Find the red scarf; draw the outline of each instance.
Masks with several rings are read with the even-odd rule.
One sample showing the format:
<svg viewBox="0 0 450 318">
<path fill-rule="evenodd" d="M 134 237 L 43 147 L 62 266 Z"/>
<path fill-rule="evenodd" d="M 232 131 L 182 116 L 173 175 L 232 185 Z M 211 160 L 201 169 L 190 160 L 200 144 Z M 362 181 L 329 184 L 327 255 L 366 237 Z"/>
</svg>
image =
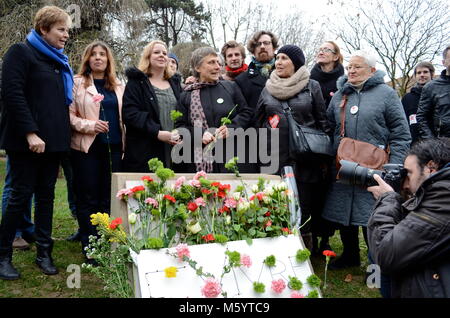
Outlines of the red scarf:
<svg viewBox="0 0 450 318">
<path fill-rule="evenodd" d="M 225 70 L 226 70 L 228 76 L 232 78 L 234 78 L 238 76 L 240 74 L 248 70 L 248 65 L 244 63 L 241 68 L 236 69 L 232 69 L 227 66 L 225 66 Z"/>
</svg>

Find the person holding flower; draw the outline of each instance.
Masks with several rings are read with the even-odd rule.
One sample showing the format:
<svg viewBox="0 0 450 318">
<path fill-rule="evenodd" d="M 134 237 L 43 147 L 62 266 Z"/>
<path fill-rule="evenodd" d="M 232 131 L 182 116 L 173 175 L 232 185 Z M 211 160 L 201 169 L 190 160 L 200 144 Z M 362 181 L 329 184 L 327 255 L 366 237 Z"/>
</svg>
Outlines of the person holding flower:
<svg viewBox="0 0 450 318">
<path fill-rule="evenodd" d="M 235 149 L 223 149 L 223 157 L 222 162 L 214 161 L 212 154 L 212 146 L 216 141 L 230 137 L 229 128 L 241 128 L 245 129 L 249 126 L 252 119 L 252 112 L 240 90 L 234 82 L 220 80 L 221 73 L 220 58 L 212 47 L 203 47 L 196 50 L 192 53 L 190 64 L 196 79 L 195 83 L 186 86 L 181 96 L 178 110 L 184 115 L 177 122 L 177 127 L 185 127 L 191 132 L 193 153 L 193 159 L 187 170 L 191 172 L 202 171 L 220 173 L 226 173 L 225 163 L 234 156 Z M 218 147 L 224 146 L 225 142 L 216 145 L 216 152 Z"/>
<path fill-rule="evenodd" d="M 71 151 L 71 162 L 74 175 L 73 183 L 76 200 L 77 214 L 82 251 L 85 255 L 85 248 L 89 243 L 89 235 L 96 235 L 95 227 L 90 223 L 90 215 L 97 212 L 110 213 L 111 172 L 121 172 L 121 162 L 124 139 L 124 131 L 121 116 L 122 101 L 124 86 L 116 77 L 115 61 L 111 50 L 105 42 L 95 41 L 87 46 L 84 51 L 79 72 L 74 79 L 75 84 L 73 90 L 74 100 L 70 107 L 70 123 L 72 128 Z"/>
<path fill-rule="evenodd" d="M 71 25 L 71 17 L 62 9 L 55 6 L 45 6 L 36 13 L 34 20 L 34 27 L 23 42 L 12 45 L 4 56 L 2 68 L 2 99 L 4 103 L 0 127 L 0 147 L 6 150 L 9 159 L 11 179 L 11 191 L 6 210 L 0 225 L 0 279 L 15 280 L 21 276 L 12 264 L 12 245 L 17 228 L 29 206 L 30 198 L 34 192 L 36 205 L 34 219 L 37 254 L 36 263 L 45 275 L 55 275 L 59 272 L 52 260 L 53 241 L 52 236 L 52 224 L 54 193 L 61 158 L 70 150 L 69 106 L 72 102 L 73 73 L 68 61 L 68 57 L 62 53 L 69 38 L 69 29 Z"/>
<path fill-rule="evenodd" d="M 122 114 L 127 133 L 124 160 L 124 170 L 128 172 L 149 172 L 148 161 L 153 158 L 157 158 L 163 162 L 165 167 L 172 168 L 171 155 L 171 147 L 179 143 L 180 135 L 173 130 L 174 124 L 171 118 L 171 111 L 175 110 L 181 91 L 180 78 L 172 73 L 168 60 L 168 51 L 164 42 L 156 40 L 149 43 L 143 50 L 138 67 L 133 67 L 126 70 L 128 81 L 124 93 Z"/>
<path fill-rule="evenodd" d="M 257 107 L 257 125 L 268 130 L 279 129 L 279 150 L 275 145 L 267 144 L 273 155 L 279 154 L 279 174 L 284 166 L 291 165 L 295 167 L 295 175 L 298 188 L 302 213 L 302 224 L 305 224 L 302 230 L 304 241 L 308 249 L 312 250 L 312 232 L 318 236 L 316 224 L 320 217 L 325 196 L 324 186 L 325 182 L 324 172 L 325 162 L 322 158 L 314 156 L 299 158 L 290 158 L 287 140 L 289 129 L 287 118 L 283 109 L 283 105 L 290 106 L 294 120 L 304 126 L 321 130 L 328 134 L 332 134 L 326 116 L 326 108 L 319 83 L 310 78 L 310 74 L 305 65 L 305 57 L 303 51 L 297 45 L 284 45 L 278 52 L 276 56 L 275 67 L 260 96 Z M 312 222 L 305 223 L 311 215 Z"/>
</svg>

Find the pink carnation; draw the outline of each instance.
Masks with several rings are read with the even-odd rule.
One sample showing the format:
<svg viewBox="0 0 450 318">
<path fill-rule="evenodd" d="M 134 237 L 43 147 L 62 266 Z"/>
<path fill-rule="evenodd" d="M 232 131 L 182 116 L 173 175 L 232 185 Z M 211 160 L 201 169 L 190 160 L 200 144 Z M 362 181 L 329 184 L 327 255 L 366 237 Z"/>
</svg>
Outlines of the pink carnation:
<svg viewBox="0 0 450 318">
<path fill-rule="evenodd" d="M 125 196 L 129 196 L 128 195 L 133 192 L 129 189 L 122 189 L 118 191 L 116 195 L 116 198 L 120 198 L 118 199 L 123 200 L 124 195 Z"/>
<path fill-rule="evenodd" d="M 225 206 L 229 208 L 236 208 L 237 206 L 237 201 L 233 198 L 227 198 L 224 203 Z"/>
<path fill-rule="evenodd" d="M 190 181 L 189 184 L 194 187 L 200 188 L 201 186 L 200 181 L 196 180 L 198 179 L 194 179 Z"/>
<path fill-rule="evenodd" d="M 291 298 L 304 298 L 304 295 L 296 291 L 293 291 L 291 294 Z"/>
<path fill-rule="evenodd" d="M 158 204 L 159 206 L 158 202 L 154 199 L 152 198 L 148 198 L 143 201 L 147 204 L 152 205 L 154 208 L 158 208 Z"/>
<path fill-rule="evenodd" d="M 202 295 L 206 297 L 207 298 L 214 298 L 218 296 L 221 292 L 221 286 L 219 282 L 212 278 L 208 278 L 205 284 L 201 290 Z"/>
<path fill-rule="evenodd" d="M 183 177 L 178 178 L 175 183 L 175 185 L 174 185 L 176 189 L 178 189 L 183 185 L 186 180 L 185 176 L 181 176 Z"/>
<path fill-rule="evenodd" d="M 200 197 L 194 200 L 194 202 L 199 206 L 201 206 L 206 207 L 206 203 L 202 197 Z"/>
<path fill-rule="evenodd" d="M 246 267 L 249 268 L 252 266 L 252 261 L 250 257 L 250 256 L 243 254 L 245 255 L 241 255 L 241 257 L 240 261 L 241 265 Z"/>
<path fill-rule="evenodd" d="M 93 99 L 94 103 L 98 103 L 102 101 L 103 101 L 104 97 L 105 96 L 101 94 L 97 94 L 93 96 Z"/>
<path fill-rule="evenodd" d="M 197 172 L 193 178 L 194 180 L 198 180 L 202 177 L 206 179 L 207 174 L 206 173 L 206 172 L 202 170 L 202 171 Z"/>
<path fill-rule="evenodd" d="M 190 258 L 190 252 L 187 244 L 181 243 L 176 248 L 177 255 L 180 261 L 183 261 L 184 256 L 186 256 L 188 258 Z"/>
<path fill-rule="evenodd" d="M 271 287 L 274 292 L 278 294 L 281 294 L 286 287 L 286 284 L 283 279 L 278 279 L 280 280 L 276 280 L 272 281 L 272 283 Z"/>
</svg>

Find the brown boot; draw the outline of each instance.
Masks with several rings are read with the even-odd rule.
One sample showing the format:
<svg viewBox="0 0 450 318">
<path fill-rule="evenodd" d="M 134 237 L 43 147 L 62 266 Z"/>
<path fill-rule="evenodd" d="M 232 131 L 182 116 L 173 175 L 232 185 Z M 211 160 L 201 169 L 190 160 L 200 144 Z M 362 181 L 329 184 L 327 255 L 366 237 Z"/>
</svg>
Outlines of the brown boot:
<svg viewBox="0 0 450 318">
<path fill-rule="evenodd" d="M 14 249 L 21 250 L 27 250 L 31 247 L 30 246 L 22 237 L 16 237 L 14 240 L 12 245 Z"/>
</svg>

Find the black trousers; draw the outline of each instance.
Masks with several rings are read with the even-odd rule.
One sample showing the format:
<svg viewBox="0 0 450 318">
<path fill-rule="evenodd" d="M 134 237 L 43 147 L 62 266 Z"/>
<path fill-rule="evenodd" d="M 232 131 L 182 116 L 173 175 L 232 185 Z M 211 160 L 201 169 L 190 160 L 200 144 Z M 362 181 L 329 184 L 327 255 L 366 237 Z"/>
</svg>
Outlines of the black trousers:
<svg viewBox="0 0 450 318">
<path fill-rule="evenodd" d="M 311 215 L 311 220 L 302 227 L 302 233 L 312 233 L 314 237 L 329 237 L 334 235 L 334 226 L 328 221 L 322 218 L 322 212 L 326 196 L 326 188 L 327 184 L 325 182 L 313 183 L 306 183 L 298 182 L 297 184 L 300 202 L 300 206 L 302 213 L 302 224 L 304 224 Z"/>
<path fill-rule="evenodd" d="M 53 241 L 51 237 L 55 185 L 57 180 L 58 172 L 62 153 L 50 153 L 38 154 L 27 152 L 8 152 L 12 187 L 5 214 L 0 225 L 0 255 L 12 255 L 12 245 L 17 227 L 24 217 L 24 213 L 29 207 L 29 201 L 34 192 L 35 200 L 35 216 L 34 214 L 35 228 L 36 244 L 43 248 L 51 248 Z"/>
<path fill-rule="evenodd" d="M 77 217 L 79 225 L 83 253 L 85 253 L 84 249 L 89 243 L 89 235 L 97 235 L 96 227 L 90 223 L 90 215 L 100 212 L 110 214 L 111 182 L 111 172 L 119 172 L 121 169 L 121 158 L 122 154 L 120 145 L 111 145 L 111 155 L 107 144 L 103 144 L 97 137 L 87 153 L 82 152 L 71 149 L 71 161 L 73 172 L 73 184 L 76 202 L 77 212 Z"/>
<path fill-rule="evenodd" d="M 354 260 L 359 260 L 360 256 L 359 255 L 360 250 L 359 247 L 359 226 L 350 225 L 346 226 L 340 225 L 339 227 L 341 240 L 343 244 L 343 252 L 342 256 L 349 259 Z M 368 247 L 367 231 L 367 227 L 362 226 L 364 241 Z"/>
</svg>

